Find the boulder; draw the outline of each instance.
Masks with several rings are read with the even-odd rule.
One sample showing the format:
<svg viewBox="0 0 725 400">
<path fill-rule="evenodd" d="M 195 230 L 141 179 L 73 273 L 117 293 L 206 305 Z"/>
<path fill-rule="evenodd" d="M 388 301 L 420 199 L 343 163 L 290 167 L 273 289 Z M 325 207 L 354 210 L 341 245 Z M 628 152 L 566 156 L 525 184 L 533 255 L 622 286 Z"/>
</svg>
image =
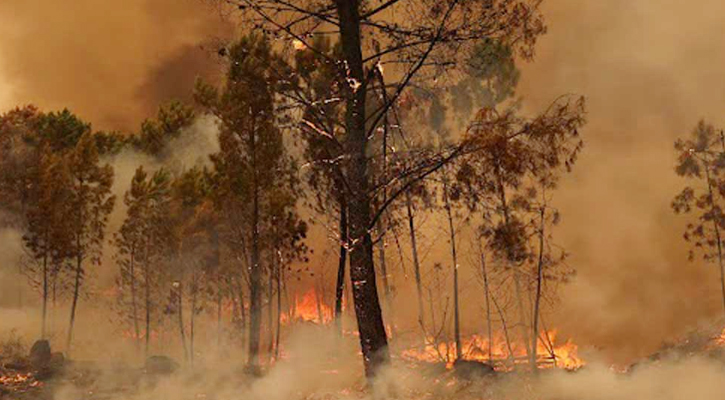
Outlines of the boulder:
<svg viewBox="0 0 725 400">
<path fill-rule="evenodd" d="M 145 365 L 145 369 L 146 373 L 150 374 L 159 375 L 166 375 L 171 374 L 179 368 L 179 364 L 169 357 L 167 356 L 155 355 L 149 357 L 146 361 Z"/>
<path fill-rule="evenodd" d="M 465 379 L 475 379 L 493 375 L 495 372 L 494 368 L 490 365 L 483 362 L 472 360 L 456 360 L 453 365 L 454 373 L 459 377 Z"/>
<path fill-rule="evenodd" d="M 35 342 L 31 348 L 29 356 L 29 360 L 32 367 L 36 369 L 42 369 L 48 366 L 51 360 L 52 354 L 50 345 L 48 340 L 43 339 Z"/>
<path fill-rule="evenodd" d="M 65 366 L 66 362 L 66 360 L 63 353 L 61 352 L 52 352 L 51 355 L 48 365 L 51 369 L 56 370 L 56 371 L 61 369 Z"/>
</svg>

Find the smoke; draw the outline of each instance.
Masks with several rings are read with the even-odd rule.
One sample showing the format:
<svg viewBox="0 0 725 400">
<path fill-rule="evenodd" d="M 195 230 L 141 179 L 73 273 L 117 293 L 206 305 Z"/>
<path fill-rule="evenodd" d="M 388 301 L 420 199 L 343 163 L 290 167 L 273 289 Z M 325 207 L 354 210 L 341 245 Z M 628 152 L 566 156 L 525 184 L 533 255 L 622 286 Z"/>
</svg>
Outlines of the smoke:
<svg viewBox="0 0 725 400">
<path fill-rule="evenodd" d="M 0 307 L 5 306 L 12 306 L 17 307 L 23 305 L 23 298 L 27 296 L 27 291 L 24 284 L 24 278 L 20 273 L 18 267 L 23 252 L 22 247 L 22 237 L 21 233 L 11 227 L 0 227 Z M 0 221 L 2 221 L 3 215 L 0 211 Z"/>
<path fill-rule="evenodd" d="M 5 109 L 19 104 L 34 103 L 45 109 L 68 108 L 90 120 L 100 129 L 134 129 L 143 117 L 151 115 L 161 101 L 174 97 L 188 98 L 196 76 L 212 77 L 218 69 L 213 60 L 216 55 L 215 38 L 228 37 L 232 30 L 216 3 L 199 0 L 130 0 L 110 11 L 108 6 L 93 0 L 84 0 L 62 3 L 46 0 L 1 2 L 0 8 L 0 108 Z"/>
<path fill-rule="evenodd" d="M 562 93 L 585 94 L 588 102 L 588 123 L 583 132 L 586 147 L 572 175 L 564 179 L 555 200 L 564 217 L 557 241 L 572 253 L 571 264 L 578 269 L 578 278 L 564 289 L 561 309 L 555 320 L 564 335 L 574 337 L 577 342 L 603 348 L 619 360 L 648 354 L 665 339 L 681 333 L 690 326 L 719 315 L 722 311 L 716 267 L 687 260 L 688 245 L 681 239 L 687 217 L 674 216 L 669 207 L 671 199 L 685 184 L 673 171 L 676 156 L 672 147 L 675 138 L 687 135 L 701 117 L 723 126 L 722 106 L 725 102 L 725 85 L 720 77 L 725 54 L 722 41 L 715 40 L 722 30 L 722 2 L 707 0 L 686 4 L 670 0 L 662 2 L 653 0 L 592 2 L 565 0 L 543 2 L 550 30 L 539 43 L 535 62 L 524 66 L 519 90 L 528 109 L 539 110 Z"/>
<path fill-rule="evenodd" d="M 111 235 L 119 230 L 126 216 L 126 206 L 123 201 L 125 193 L 129 190 L 134 174 L 138 168 L 143 167 L 149 174 L 163 167 L 176 174 L 180 173 L 187 169 L 197 166 L 201 167 L 210 166 L 211 162 L 209 156 L 219 151 L 219 129 L 216 117 L 206 114 L 198 117 L 189 127 L 182 129 L 178 136 L 168 142 L 163 151 L 157 158 L 128 148 L 119 153 L 100 161 L 111 165 L 114 170 L 114 180 L 112 192 L 116 197 L 116 205 L 109 218 L 107 232 Z M 104 251 L 104 261 L 101 268 L 98 272 L 98 286 L 102 288 L 113 284 L 118 272 L 112 257 L 116 249 L 109 243 Z"/>
<path fill-rule="evenodd" d="M 725 399 L 721 389 L 725 381 L 725 363 L 713 358 L 679 356 L 640 365 L 625 373 L 595 362 L 575 372 L 557 370 L 545 370 L 536 375 L 509 373 L 467 381 L 456 376 L 454 371 L 425 372 L 410 364 L 395 363 L 381 371 L 367 391 L 354 338 L 343 338 L 331 329 L 307 326 L 297 328 L 285 342 L 284 357 L 261 377 L 252 379 L 242 371 L 242 355 L 226 348 L 188 368 L 166 377 L 141 376 L 137 364 L 96 365 L 99 370 L 86 379 L 67 383 L 55 393 L 59 400 L 80 398 L 86 393 L 91 392 L 108 399 L 139 400 L 160 398 L 179 399 L 208 398 L 216 399 L 241 398 L 280 400 L 292 398 L 327 399 L 335 400 L 396 398 L 403 399 L 424 399 L 455 398 L 460 399 L 587 400 L 688 400 L 694 398 Z"/>
</svg>

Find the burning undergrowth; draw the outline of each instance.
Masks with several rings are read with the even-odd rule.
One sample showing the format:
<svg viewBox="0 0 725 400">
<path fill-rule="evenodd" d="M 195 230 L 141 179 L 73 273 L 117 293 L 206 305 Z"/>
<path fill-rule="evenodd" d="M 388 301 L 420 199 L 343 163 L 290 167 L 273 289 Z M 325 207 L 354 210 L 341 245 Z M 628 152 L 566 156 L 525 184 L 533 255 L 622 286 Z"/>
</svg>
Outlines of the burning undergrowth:
<svg viewBox="0 0 725 400">
<path fill-rule="evenodd" d="M 163 356 L 155 356 L 153 362 L 135 363 L 125 360 L 102 359 L 65 361 L 60 368 L 44 369 L 33 364 L 33 352 L 17 337 L 6 338 L 0 371 L 0 398 L 76 400 L 144 400 L 149 399 L 198 400 L 254 399 L 277 400 L 297 399 L 312 400 L 363 400 L 389 398 L 412 400 L 477 399 L 583 400 L 614 399 L 650 400 L 659 399 L 725 398 L 721 391 L 725 378 L 725 332 L 718 329 L 702 329 L 663 347 L 661 351 L 629 368 L 617 368 L 598 362 L 585 363 L 577 354 L 576 346 L 569 341 L 558 343 L 554 332 L 549 333 L 550 344 L 542 343 L 539 374 L 532 374 L 525 362 L 523 346 L 513 346 L 514 358 L 507 354 L 508 346 L 499 342 L 501 338 L 495 337 L 490 346 L 495 352 L 488 354 L 488 342 L 480 336 L 465 341 L 467 363 L 459 364 L 441 362 L 446 357 L 441 352 L 451 350 L 452 343 L 441 343 L 438 352 L 428 347 L 403 346 L 392 342 L 394 356 L 391 365 L 380 372 L 370 387 L 364 378 L 359 353 L 358 336 L 347 334 L 340 335 L 333 326 L 308 322 L 296 325 L 286 340 L 279 360 L 267 365 L 259 375 L 251 374 L 244 366 L 245 358 L 233 343 L 221 344 L 220 348 L 200 358 L 192 365 Z M 483 368 L 493 357 L 496 371 Z M 549 360 L 552 350 L 558 363 Z M 512 359 L 518 360 L 512 366 L 505 363 Z"/>
</svg>

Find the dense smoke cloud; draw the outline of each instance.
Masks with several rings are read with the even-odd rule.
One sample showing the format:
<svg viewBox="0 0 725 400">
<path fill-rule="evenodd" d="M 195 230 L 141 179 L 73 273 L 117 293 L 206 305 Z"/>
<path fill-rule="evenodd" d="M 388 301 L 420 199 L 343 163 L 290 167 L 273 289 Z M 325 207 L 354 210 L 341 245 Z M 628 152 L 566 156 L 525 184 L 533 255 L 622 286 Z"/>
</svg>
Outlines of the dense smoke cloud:
<svg viewBox="0 0 725 400">
<path fill-rule="evenodd" d="M 681 240 L 686 218 L 673 216 L 669 206 L 671 199 L 685 183 L 674 175 L 675 154 L 672 141 L 688 134 L 701 117 L 719 126 L 725 122 L 722 115 L 725 93 L 722 77 L 725 49 L 719 38 L 723 31 L 722 2 L 703 0 L 687 4 L 675 1 L 618 1 L 597 2 L 566 0 L 543 3 L 550 29 L 539 45 L 535 62 L 525 66 L 519 92 L 533 109 L 540 109 L 561 93 L 573 92 L 588 96 L 588 122 L 584 134 L 587 146 L 573 175 L 564 180 L 556 199 L 564 217 L 559 240 L 573 255 L 571 262 L 579 271 L 577 279 L 565 289 L 562 307 L 557 319 L 558 325 L 581 342 L 599 346 L 618 356 L 639 356 L 654 349 L 665 339 L 721 313 L 716 266 L 687 262 L 687 245 Z"/>
<path fill-rule="evenodd" d="M 213 44 L 216 38 L 229 34 L 230 28 L 215 3 L 198 0 L 131 0 L 116 8 L 91 0 L 64 2 L 38 0 L 34 1 L 12 1 L 0 3 L 0 106 L 4 109 L 20 104 L 34 103 L 47 110 L 67 107 L 99 128 L 110 129 L 136 129 L 140 120 L 152 114 L 160 101 L 173 97 L 188 97 L 196 75 L 210 76 L 218 69 L 212 59 L 216 54 Z"/>
</svg>

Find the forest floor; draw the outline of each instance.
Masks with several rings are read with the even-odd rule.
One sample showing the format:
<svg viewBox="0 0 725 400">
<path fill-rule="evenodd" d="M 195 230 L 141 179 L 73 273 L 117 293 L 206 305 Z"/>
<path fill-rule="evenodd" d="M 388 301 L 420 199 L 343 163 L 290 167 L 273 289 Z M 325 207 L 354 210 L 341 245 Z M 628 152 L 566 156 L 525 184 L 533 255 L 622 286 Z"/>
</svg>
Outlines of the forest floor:
<svg viewBox="0 0 725 400">
<path fill-rule="evenodd" d="M 41 370 L 32 368 L 28 356 L 17 354 L 19 350 L 11 347 L 0 351 L 0 399 L 35 400 L 226 400 L 237 399 L 292 400 L 366 400 L 370 399 L 437 400 L 491 399 L 492 400 L 553 398 L 542 395 L 537 383 L 552 377 L 568 380 L 579 375 L 581 381 L 587 382 L 587 374 L 592 374 L 587 365 L 573 372 L 546 368 L 533 375 L 527 367 L 516 371 L 490 371 L 481 363 L 452 368 L 442 363 L 434 363 L 398 358 L 394 359 L 395 369 L 379 378 L 373 386 L 367 386 L 359 371 L 352 376 L 343 367 L 335 369 L 336 360 L 329 360 L 327 364 L 298 364 L 293 368 L 288 368 L 284 361 L 259 375 L 251 375 L 242 367 L 211 367 L 181 368 L 172 360 L 162 357 L 144 366 L 135 366 L 119 362 L 115 364 L 77 361 L 65 362 L 60 368 Z M 718 329 L 697 331 L 664 346 L 661 350 L 638 362 L 611 373 L 625 377 L 636 375 L 639 369 L 651 369 L 659 364 L 665 366 L 670 360 L 697 357 L 725 367 L 725 335 Z M 8 358 L 14 352 L 13 360 Z"/>
</svg>

